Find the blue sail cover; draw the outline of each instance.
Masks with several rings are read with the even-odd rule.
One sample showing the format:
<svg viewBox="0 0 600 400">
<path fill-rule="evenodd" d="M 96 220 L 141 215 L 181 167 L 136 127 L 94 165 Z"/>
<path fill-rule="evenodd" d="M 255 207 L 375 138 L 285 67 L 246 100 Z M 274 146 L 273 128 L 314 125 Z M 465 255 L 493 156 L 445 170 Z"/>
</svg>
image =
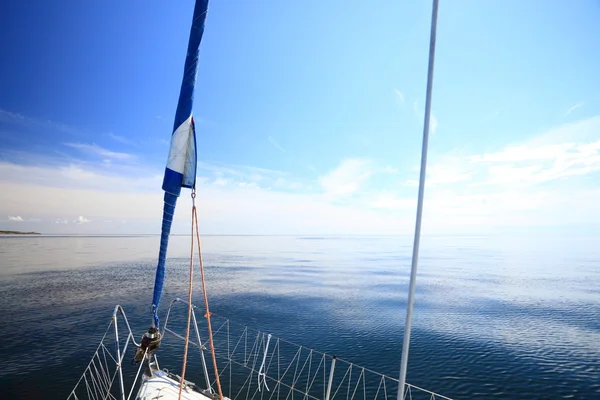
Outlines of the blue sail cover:
<svg viewBox="0 0 600 400">
<path fill-rule="evenodd" d="M 208 6 L 208 0 L 196 0 L 184 69 L 184 73 L 175 117 L 170 149 L 162 187 L 165 192 L 160 247 L 153 294 L 152 307 L 154 326 L 159 327 L 159 320 L 157 312 L 162 294 L 165 277 L 165 268 L 169 236 L 177 199 L 181 192 L 182 187 L 195 188 L 196 170 L 196 142 L 194 121 L 192 115 L 193 98 L 196 79 L 199 49 L 203 33 Z"/>
</svg>

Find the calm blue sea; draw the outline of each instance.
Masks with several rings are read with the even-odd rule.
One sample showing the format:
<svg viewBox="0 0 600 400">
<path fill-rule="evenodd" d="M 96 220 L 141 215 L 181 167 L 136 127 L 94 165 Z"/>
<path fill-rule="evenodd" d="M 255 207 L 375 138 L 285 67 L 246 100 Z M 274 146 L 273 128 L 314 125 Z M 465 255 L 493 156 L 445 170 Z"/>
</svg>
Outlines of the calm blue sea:
<svg viewBox="0 0 600 400">
<path fill-rule="evenodd" d="M 408 382 L 454 398 L 495 399 L 600 399 L 600 238 L 580 237 L 439 237 L 423 237 L 408 375 Z M 410 263 L 411 237 L 205 236 L 202 240 L 212 311 L 216 314 L 341 358 L 390 376 L 398 376 Z M 159 236 L 5 236 L 0 238 L 0 309 L 2 320 L 0 347 L 0 391 L 2 399 L 65 399 L 92 355 L 117 303 L 123 305 L 136 332 L 143 333 L 150 323 L 149 314 Z M 186 297 L 190 237 L 174 236 L 171 241 L 163 307 L 176 297 Z M 195 303 L 202 303 L 197 291 Z"/>
</svg>

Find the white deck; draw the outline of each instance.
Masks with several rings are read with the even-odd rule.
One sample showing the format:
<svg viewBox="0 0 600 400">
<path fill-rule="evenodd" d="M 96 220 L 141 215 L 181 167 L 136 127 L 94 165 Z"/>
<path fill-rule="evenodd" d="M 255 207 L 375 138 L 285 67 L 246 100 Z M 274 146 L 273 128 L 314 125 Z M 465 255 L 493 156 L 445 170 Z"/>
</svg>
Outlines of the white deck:
<svg viewBox="0 0 600 400">
<path fill-rule="evenodd" d="M 158 399 L 162 400 L 179 399 L 179 393 L 180 383 L 168 376 L 166 372 L 154 370 L 152 378 L 145 377 L 138 393 L 137 399 L 144 400 L 151 400 Z M 190 400 L 214 400 L 211 396 L 204 394 L 192 389 L 191 386 L 184 386 L 182 393 L 181 399 Z"/>
</svg>

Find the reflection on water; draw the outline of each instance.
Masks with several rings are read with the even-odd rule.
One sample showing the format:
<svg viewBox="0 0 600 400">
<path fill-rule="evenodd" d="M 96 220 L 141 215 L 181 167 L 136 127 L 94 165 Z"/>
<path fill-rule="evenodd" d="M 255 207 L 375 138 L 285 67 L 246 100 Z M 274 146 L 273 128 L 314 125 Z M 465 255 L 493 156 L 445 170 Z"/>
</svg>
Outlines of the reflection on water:
<svg viewBox="0 0 600 400">
<path fill-rule="evenodd" d="M 408 377 L 409 382 L 452 397 L 519 399 L 568 397 L 582 399 L 600 398 L 600 271 L 597 267 L 600 255 L 593 239 L 519 239 L 434 237 L 423 240 Z M 202 238 L 212 309 L 215 313 L 290 340 L 326 352 L 394 377 L 398 374 L 410 260 L 410 237 L 322 238 L 251 236 L 211 236 Z M 126 236 L 120 237 L 0 237 L 0 307 L 5 321 L 4 338 L 1 342 L 0 390 L 11 398 L 66 397 L 89 360 L 107 324 L 115 303 L 123 304 L 135 330 L 141 334 L 150 322 L 150 309 L 158 236 Z M 173 298 L 186 296 L 189 237 L 175 236 L 171 241 L 163 307 Z"/>
</svg>

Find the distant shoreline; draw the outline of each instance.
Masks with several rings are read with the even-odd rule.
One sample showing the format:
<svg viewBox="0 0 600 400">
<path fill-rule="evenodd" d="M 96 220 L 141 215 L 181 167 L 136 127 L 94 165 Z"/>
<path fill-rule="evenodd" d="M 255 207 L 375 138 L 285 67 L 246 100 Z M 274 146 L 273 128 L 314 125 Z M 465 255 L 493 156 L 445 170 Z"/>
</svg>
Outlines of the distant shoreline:
<svg viewBox="0 0 600 400">
<path fill-rule="evenodd" d="M 28 232 L 14 231 L 10 231 L 0 230 L 0 235 L 39 235 L 42 233 L 34 232 Z"/>
</svg>

